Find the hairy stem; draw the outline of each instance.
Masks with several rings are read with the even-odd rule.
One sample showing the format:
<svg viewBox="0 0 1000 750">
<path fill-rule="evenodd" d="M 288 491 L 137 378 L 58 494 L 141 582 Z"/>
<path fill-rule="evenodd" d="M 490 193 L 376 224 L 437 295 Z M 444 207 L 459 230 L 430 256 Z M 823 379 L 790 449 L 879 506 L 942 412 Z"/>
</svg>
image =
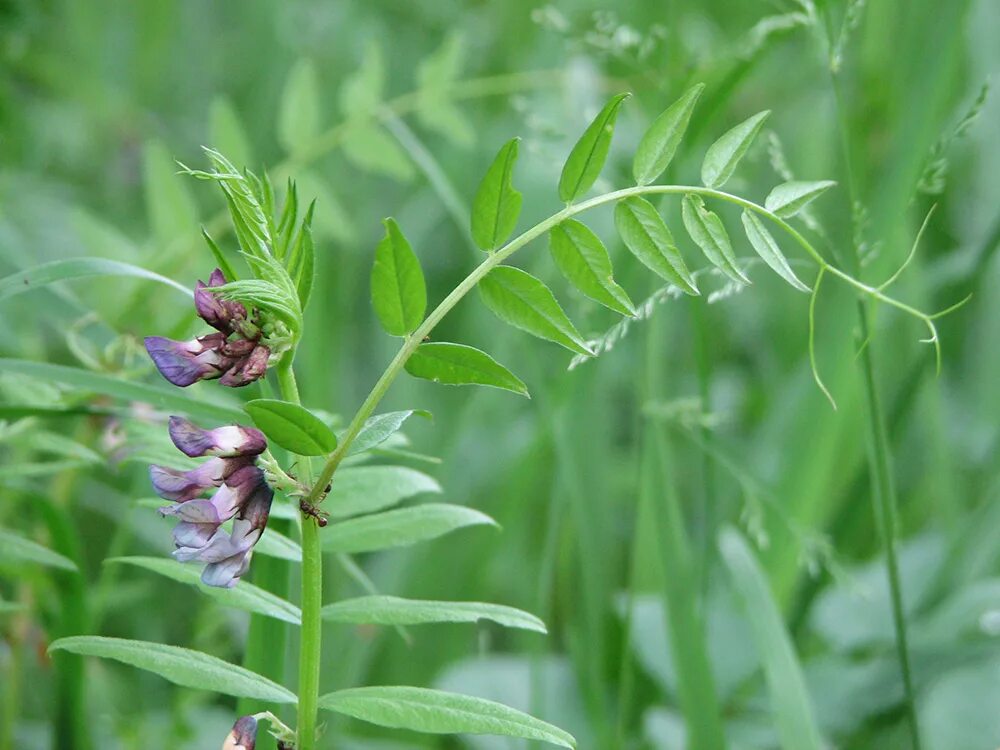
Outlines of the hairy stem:
<svg viewBox="0 0 1000 750">
<path fill-rule="evenodd" d="M 837 277 L 868 297 L 887 304 L 923 321 L 933 333 L 932 317 L 885 294 L 877 288 L 867 285 L 828 263 L 814 246 L 787 222 L 759 204 L 719 190 L 698 186 L 674 185 L 648 185 L 627 188 L 600 195 L 580 203 L 569 205 L 516 237 L 495 252 L 491 253 L 433 310 L 416 330 L 404 339 L 402 346 L 386 368 L 354 416 L 337 448 L 326 460 L 306 499 L 311 503 L 317 503 L 365 422 L 373 413 L 410 357 L 446 314 L 460 301 L 492 270 L 513 254 L 566 219 L 603 205 L 612 204 L 629 197 L 655 194 L 666 195 L 694 194 L 730 203 L 762 215 L 784 230 L 815 261 L 822 271 Z"/>
<path fill-rule="evenodd" d="M 300 603 L 302 615 L 300 635 L 298 697 L 297 750 L 314 750 L 316 739 L 319 685 L 322 645 L 322 626 L 321 619 L 323 562 L 317 523 L 313 517 L 303 516 L 301 530 L 302 563 L 301 568 L 301 599 Z M 289 353 L 277 368 L 277 377 L 283 398 L 298 405 L 301 401 L 292 364 L 292 357 Z M 310 457 L 299 457 L 303 479 L 308 483 L 313 479 Z"/>
</svg>

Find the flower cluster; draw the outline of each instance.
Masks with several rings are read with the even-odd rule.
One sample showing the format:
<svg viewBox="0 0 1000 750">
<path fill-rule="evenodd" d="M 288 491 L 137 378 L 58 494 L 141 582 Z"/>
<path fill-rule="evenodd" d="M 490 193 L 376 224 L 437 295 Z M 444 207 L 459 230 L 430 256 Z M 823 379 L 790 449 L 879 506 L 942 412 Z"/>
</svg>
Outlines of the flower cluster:
<svg viewBox="0 0 1000 750">
<path fill-rule="evenodd" d="M 222 299 L 210 289 L 226 284 L 226 278 L 218 267 L 211 274 L 207 285 L 199 281 L 195 289 L 194 300 L 198 315 L 217 331 L 186 341 L 179 341 L 157 336 L 145 337 L 145 346 L 159 372 L 174 385 L 186 387 L 200 380 L 217 379 L 224 385 L 234 387 L 244 386 L 262 377 L 265 373 L 271 353 L 270 348 L 262 342 L 262 332 L 256 311 L 249 311 L 241 302 Z"/>
<path fill-rule="evenodd" d="M 173 532 L 176 549 L 172 555 L 181 562 L 197 561 L 207 563 L 201 577 L 206 585 L 231 588 L 248 569 L 253 548 L 263 532 L 267 522 L 274 493 L 266 482 L 263 470 L 257 466 L 258 456 L 268 447 L 264 435 L 255 428 L 233 425 L 205 431 L 188 420 L 173 415 L 169 421 L 169 434 L 176 447 L 189 457 L 210 457 L 207 461 L 189 472 L 156 465 L 150 466 L 150 477 L 156 494 L 174 503 L 159 509 L 162 514 L 172 516 L 180 520 Z M 231 532 L 227 532 L 221 525 L 233 520 Z M 212 497 L 203 497 L 207 490 L 214 490 Z"/>
</svg>

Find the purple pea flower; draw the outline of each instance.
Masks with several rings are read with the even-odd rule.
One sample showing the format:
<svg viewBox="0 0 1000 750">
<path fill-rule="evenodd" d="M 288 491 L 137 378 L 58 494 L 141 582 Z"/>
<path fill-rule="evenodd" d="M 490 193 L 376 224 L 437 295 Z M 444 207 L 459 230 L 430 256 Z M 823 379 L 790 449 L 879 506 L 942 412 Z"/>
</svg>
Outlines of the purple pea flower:
<svg viewBox="0 0 1000 750">
<path fill-rule="evenodd" d="M 219 379 L 221 384 L 232 387 L 241 387 L 257 380 L 265 374 L 271 352 L 269 347 L 261 343 L 262 333 L 255 321 L 256 313 L 249 310 L 240 302 L 221 299 L 212 289 L 227 283 L 221 269 L 215 269 L 210 276 L 208 285 L 198 280 L 194 294 L 195 307 L 199 316 L 217 331 L 188 341 L 177 341 L 157 336 L 145 337 L 145 346 L 154 364 L 163 376 L 174 385 L 185 387 L 201 380 Z"/>
<path fill-rule="evenodd" d="M 179 450 L 189 457 L 213 456 L 225 458 L 258 455 L 266 449 L 267 443 L 263 433 L 254 428 L 237 425 L 230 425 L 210 430 L 203 430 L 189 420 L 176 416 L 171 416 L 169 420 L 169 433 L 172 441 Z"/>
<path fill-rule="evenodd" d="M 227 737 L 222 747 L 222 750 L 254 750 L 258 727 L 257 719 L 253 716 L 243 716 L 236 721 L 230 733 Z"/>
<path fill-rule="evenodd" d="M 176 517 L 179 522 L 173 532 L 175 545 L 174 558 L 182 562 L 197 561 L 207 563 L 201 581 L 210 586 L 233 587 L 248 569 L 253 548 L 265 529 L 274 493 L 266 482 L 264 473 L 256 464 L 257 456 L 266 449 L 266 439 L 259 430 L 239 425 L 230 425 L 206 431 L 182 417 L 171 417 L 169 421 L 170 436 L 179 450 L 191 457 L 210 456 L 209 460 L 189 472 L 155 465 L 150 467 L 151 480 L 158 495 L 174 503 L 160 508 L 161 515 Z M 231 532 L 221 527 L 232 520 Z M 215 489 L 212 497 L 203 497 L 204 492 Z"/>
</svg>

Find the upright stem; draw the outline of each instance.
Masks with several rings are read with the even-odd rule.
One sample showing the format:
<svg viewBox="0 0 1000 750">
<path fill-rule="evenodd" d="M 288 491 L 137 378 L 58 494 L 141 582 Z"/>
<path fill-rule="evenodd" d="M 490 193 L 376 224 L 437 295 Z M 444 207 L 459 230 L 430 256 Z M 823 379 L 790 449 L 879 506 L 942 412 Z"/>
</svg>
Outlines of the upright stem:
<svg viewBox="0 0 1000 750">
<path fill-rule="evenodd" d="M 890 593 L 896 652 L 903 684 L 905 712 L 913 750 L 921 750 L 921 739 L 908 645 L 907 628 L 896 547 L 897 539 L 896 509 L 898 502 L 892 470 L 889 438 L 877 385 L 871 343 L 871 323 L 868 308 L 864 300 L 858 300 L 857 305 L 861 346 L 860 362 L 866 397 L 866 418 L 869 437 L 869 465 L 876 522 L 881 535 L 886 559 L 886 569 Z M 831 81 L 837 112 L 852 215 L 852 258 L 855 272 L 860 273 L 861 260 L 854 217 L 858 191 L 852 163 L 850 136 L 846 120 L 846 112 L 837 75 L 831 69 Z M 931 323 L 931 332 L 937 348 L 936 334 Z M 940 369 L 940 351 L 938 347 L 938 366 Z"/>
<path fill-rule="evenodd" d="M 919 723 L 915 703 L 915 692 L 912 677 L 905 615 L 896 546 L 897 538 L 896 510 L 897 500 L 894 478 L 892 472 L 888 433 L 877 386 L 870 344 L 862 349 L 861 361 L 867 404 L 867 417 L 871 455 L 870 466 L 877 524 L 881 534 L 885 553 L 890 592 L 896 651 L 903 683 L 905 706 L 913 750 L 921 750 Z M 859 302 L 860 340 L 867 341 L 870 335 L 869 315 L 863 302 Z"/>
<path fill-rule="evenodd" d="M 301 604 L 302 618 L 300 642 L 298 698 L 297 750 L 311 750 L 315 747 L 322 643 L 322 632 L 320 612 L 322 605 L 322 558 L 318 526 L 314 518 L 303 518 L 301 539 L 302 553 L 302 585 Z"/>
<path fill-rule="evenodd" d="M 302 560 L 301 569 L 301 622 L 299 656 L 297 750 L 314 750 L 316 739 L 319 685 L 322 645 L 322 624 L 321 620 L 323 563 L 318 525 L 312 516 L 303 516 L 301 531 Z M 277 368 L 279 386 L 285 399 L 299 405 L 301 401 L 292 364 L 292 356 L 288 355 Z M 306 483 L 312 482 L 312 467 L 310 457 L 300 457 L 301 473 Z"/>
</svg>

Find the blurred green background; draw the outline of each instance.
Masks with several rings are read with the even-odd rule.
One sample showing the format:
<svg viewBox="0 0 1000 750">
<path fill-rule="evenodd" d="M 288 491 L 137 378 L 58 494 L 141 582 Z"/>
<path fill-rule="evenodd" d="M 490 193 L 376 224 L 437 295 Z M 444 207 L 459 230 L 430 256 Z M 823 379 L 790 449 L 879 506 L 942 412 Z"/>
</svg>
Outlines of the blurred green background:
<svg viewBox="0 0 1000 750">
<path fill-rule="evenodd" d="M 783 179 L 836 179 L 840 185 L 815 204 L 813 236 L 832 260 L 851 270 L 856 245 L 864 280 L 879 284 L 901 264 L 928 209 L 937 205 L 914 261 L 893 288 L 896 296 L 933 311 L 974 293 L 970 303 L 941 322 L 942 372 L 917 323 L 881 308 L 869 346 L 889 432 L 900 507 L 901 563 L 924 745 L 935 750 L 988 750 L 1000 744 L 1000 509 L 997 505 L 1000 346 L 1000 152 L 995 139 L 1000 106 L 983 88 L 1000 66 L 1000 5 L 994 0 L 829 2 L 690 0 L 659 2 L 255 2 L 0 1 L 0 277 L 58 258 L 97 256 L 134 263 L 191 285 L 212 270 L 199 226 L 233 247 L 217 190 L 176 173 L 175 159 L 200 169 L 206 144 L 317 199 L 318 276 L 297 367 L 306 406 L 350 416 L 395 350 L 371 314 L 367 275 L 384 216 L 397 218 L 424 264 L 431 300 L 440 300 L 479 260 L 466 227 L 470 198 L 500 144 L 518 134 L 523 140 L 514 183 L 525 195 L 522 229 L 560 209 L 555 186 L 568 149 L 609 94 L 631 90 L 599 190 L 628 185 L 634 147 L 650 120 L 697 80 L 708 85 L 667 180 L 695 184 L 703 151 L 720 133 L 762 108 L 774 114 L 727 189 L 758 201 Z M 655 298 L 652 317 L 632 324 L 612 350 L 567 372 L 567 353 L 499 324 L 472 294 L 440 325 L 435 337 L 485 348 L 527 382 L 533 399 L 400 380 L 383 408 L 428 408 L 435 420 L 408 422 L 409 451 L 425 456 L 402 460 L 439 480 L 443 499 L 492 514 L 503 532 L 480 528 L 357 560 L 381 591 L 402 596 L 493 601 L 527 609 L 549 623 L 549 637 L 458 624 L 414 629 L 409 645 L 390 628 L 327 627 L 322 689 L 374 684 L 438 686 L 504 701 L 569 729 L 585 748 L 684 748 L 684 727 L 701 721 L 679 687 L 664 602 L 692 602 L 705 620 L 715 686 L 732 748 L 779 748 L 774 694 L 767 688 L 750 620 L 770 604 L 738 596 L 715 545 L 720 528 L 736 525 L 751 542 L 791 637 L 824 739 L 839 748 L 909 748 L 866 447 L 866 418 L 855 295 L 827 279 L 815 310 L 817 363 L 840 408 L 834 412 L 812 380 L 808 357 L 809 300 L 757 265 L 742 292 L 711 279 L 701 299 Z M 15 406 L 109 405 L 107 399 L 14 372 L 0 372 L 0 523 L 77 561 L 83 574 L 0 562 L 0 601 L 0 631 L 0 748 L 217 748 L 236 715 L 234 703 L 113 664 L 47 658 L 44 646 L 62 634 L 100 634 L 194 647 L 239 662 L 249 617 L 220 608 L 188 587 L 102 560 L 119 555 L 165 555 L 170 527 L 136 499 L 151 496 L 144 465 L 166 451 L 161 427 L 142 418 L 17 416 Z M 0 301 L 0 356 L 56 363 L 154 382 L 140 337 L 197 331 L 188 301 L 167 287 L 137 280 L 96 278 L 42 289 Z M 429 738 L 377 730 L 331 717 L 325 747 L 521 749 L 528 743 L 490 738 Z M 602 335 L 617 319 L 567 288 L 540 241 L 515 260 L 551 285 L 585 336 Z M 659 287 L 615 238 L 610 208 L 585 217 L 610 247 L 620 284 L 639 302 Z M 331 558 L 325 600 L 363 593 Z M 668 223 L 679 227 L 677 201 L 662 202 Z M 221 397 L 205 383 L 190 389 L 207 400 Z"/>
</svg>

